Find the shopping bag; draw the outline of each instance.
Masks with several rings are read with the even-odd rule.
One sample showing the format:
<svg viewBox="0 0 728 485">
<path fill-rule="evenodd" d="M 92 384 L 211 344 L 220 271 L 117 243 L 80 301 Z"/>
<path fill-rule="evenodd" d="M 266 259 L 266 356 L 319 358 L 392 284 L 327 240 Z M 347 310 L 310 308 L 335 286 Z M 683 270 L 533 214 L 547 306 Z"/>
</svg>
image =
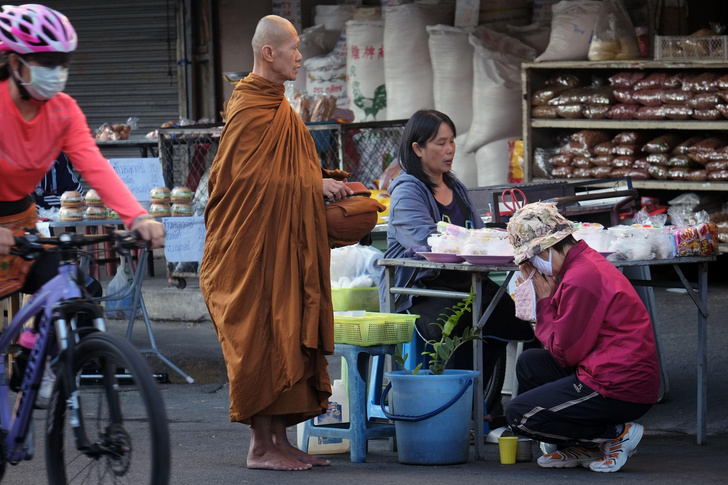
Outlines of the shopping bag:
<svg viewBox="0 0 728 485">
<path fill-rule="evenodd" d="M 121 256 L 121 263 L 118 267 L 115 275 L 109 283 L 106 294 L 108 299 L 105 304 L 105 309 L 107 316 L 120 319 L 130 317 L 133 300 L 132 283 L 133 285 L 133 277 L 130 272 L 124 256 Z"/>
</svg>

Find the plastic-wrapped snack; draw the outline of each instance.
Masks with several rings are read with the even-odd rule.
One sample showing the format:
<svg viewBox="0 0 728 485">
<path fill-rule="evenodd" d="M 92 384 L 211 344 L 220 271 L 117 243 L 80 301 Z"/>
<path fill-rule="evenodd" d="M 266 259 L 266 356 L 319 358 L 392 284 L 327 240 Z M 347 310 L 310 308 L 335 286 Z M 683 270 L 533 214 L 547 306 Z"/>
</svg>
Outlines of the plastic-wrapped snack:
<svg viewBox="0 0 728 485">
<path fill-rule="evenodd" d="M 623 131 L 614 136 L 612 140 L 615 145 L 631 145 L 629 144 L 643 145 L 651 139 L 651 135 L 644 131 Z"/>
<path fill-rule="evenodd" d="M 651 166 L 648 161 L 644 158 L 639 158 L 633 162 L 633 168 L 635 169 L 647 171 L 647 169 Z"/>
<path fill-rule="evenodd" d="M 663 106 L 641 106 L 634 115 L 635 119 L 646 120 L 659 120 L 665 118 L 665 112 Z"/>
<path fill-rule="evenodd" d="M 636 104 L 636 101 L 632 98 L 635 91 L 629 88 L 620 88 L 614 90 L 614 97 L 618 103 L 627 104 Z"/>
<path fill-rule="evenodd" d="M 652 178 L 660 180 L 664 180 L 668 178 L 668 172 L 666 168 L 662 166 L 656 165 L 651 165 L 648 169 L 648 173 Z"/>
<path fill-rule="evenodd" d="M 582 84 L 579 78 L 572 74 L 561 74 L 548 79 L 545 83 L 546 86 L 565 86 L 569 88 L 579 87 Z"/>
<path fill-rule="evenodd" d="M 679 72 L 677 73 L 673 73 L 669 74 L 665 79 L 663 86 L 668 89 L 681 89 L 684 80 L 691 75 L 687 72 Z"/>
<path fill-rule="evenodd" d="M 611 166 L 614 168 L 628 168 L 632 167 L 633 163 L 637 157 L 633 156 L 618 156 L 613 158 Z"/>
<path fill-rule="evenodd" d="M 564 85 L 553 85 L 537 91 L 533 94 L 531 102 L 535 106 L 540 106 L 547 105 L 549 101 L 553 99 L 570 88 Z"/>
<path fill-rule="evenodd" d="M 610 175 L 612 177 L 626 177 L 629 172 L 631 171 L 631 167 L 616 167 L 611 170 Z"/>
<path fill-rule="evenodd" d="M 536 118 L 553 119 L 558 117 L 557 109 L 552 106 L 533 106 L 531 112 L 531 117 Z"/>
<path fill-rule="evenodd" d="M 713 108 L 720 102 L 720 98 L 717 93 L 696 93 L 692 98 L 687 101 L 687 105 L 693 108 L 698 109 L 708 109 Z"/>
<path fill-rule="evenodd" d="M 715 106 L 715 110 L 716 108 L 721 114 L 724 118 L 728 118 L 728 104 L 726 104 L 720 103 Z"/>
<path fill-rule="evenodd" d="M 716 93 L 720 99 L 722 103 L 728 103 L 728 91 L 721 91 L 717 93 Z"/>
<path fill-rule="evenodd" d="M 590 148 L 604 142 L 610 141 L 611 137 L 606 131 L 600 130 L 581 130 L 574 133 L 569 137 L 571 141 Z"/>
<path fill-rule="evenodd" d="M 612 86 L 624 88 L 631 88 L 638 82 L 646 77 L 647 73 L 643 71 L 627 71 L 623 72 L 620 72 L 613 75 L 609 78 L 610 83 Z"/>
<path fill-rule="evenodd" d="M 558 153 L 558 149 L 537 148 L 534 149 L 533 160 L 533 176 L 537 178 L 545 178 L 549 179 L 553 178 L 552 174 L 553 166 L 550 159 Z"/>
<path fill-rule="evenodd" d="M 663 104 L 683 104 L 688 102 L 693 97 L 693 93 L 679 89 L 663 89 L 661 96 L 661 100 Z"/>
<path fill-rule="evenodd" d="M 685 179 L 691 181 L 702 181 L 707 180 L 707 174 L 708 174 L 707 170 L 692 170 L 685 175 Z"/>
<path fill-rule="evenodd" d="M 599 166 L 592 168 L 592 176 L 596 178 L 610 178 L 611 176 L 612 168 L 607 166 Z"/>
<path fill-rule="evenodd" d="M 718 88 L 724 91 L 728 91 L 728 74 L 724 74 L 716 80 L 716 85 L 717 83 Z"/>
<path fill-rule="evenodd" d="M 668 171 L 668 178 L 671 180 L 686 180 L 686 177 L 689 172 L 689 170 L 685 168 L 669 168 Z"/>
<path fill-rule="evenodd" d="M 592 161 L 594 159 L 590 157 L 579 156 L 575 156 L 571 162 L 571 166 L 575 168 L 591 168 L 593 165 Z"/>
<path fill-rule="evenodd" d="M 680 143 L 673 149 L 673 153 L 680 154 L 687 154 L 691 147 L 707 138 L 707 135 L 701 134 L 697 134 L 699 135 L 695 135 Z"/>
<path fill-rule="evenodd" d="M 572 105 L 561 105 L 555 107 L 557 113 L 559 117 L 569 119 L 573 119 L 582 118 L 582 114 L 584 106 L 583 104 L 574 104 Z"/>
<path fill-rule="evenodd" d="M 693 153 L 704 151 L 715 151 L 723 148 L 728 145 L 728 141 L 725 137 L 719 136 L 710 136 L 701 140 L 697 141 L 688 148 L 687 152 L 688 154 Z"/>
<path fill-rule="evenodd" d="M 728 170 L 728 160 L 717 160 L 709 162 L 706 166 L 706 170 L 709 172 L 724 171 Z"/>
<path fill-rule="evenodd" d="M 682 168 L 688 168 L 692 165 L 691 160 L 687 155 L 674 155 L 669 158 L 666 165 L 669 167 Z"/>
<path fill-rule="evenodd" d="M 311 109 L 311 122 L 321 122 L 330 120 L 336 108 L 336 97 L 331 95 L 322 95 L 317 97 Z"/>
<path fill-rule="evenodd" d="M 579 155 L 582 156 L 592 156 L 593 154 L 590 148 L 578 142 L 571 141 L 565 145 L 561 147 L 560 151 L 562 154 L 575 156 Z"/>
<path fill-rule="evenodd" d="M 573 176 L 573 168 L 571 167 L 554 167 L 553 172 L 552 170 L 552 175 L 557 178 L 572 178 Z"/>
<path fill-rule="evenodd" d="M 713 171 L 708 173 L 707 180 L 714 181 L 728 181 L 728 170 L 719 170 L 717 171 Z"/>
<path fill-rule="evenodd" d="M 587 96 L 584 101 L 585 104 L 592 105 L 603 105 L 607 106 L 612 105 L 616 103 L 616 99 L 613 92 L 613 88 L 606 86 L 601 86 L 599 87 L 593 87 L 591 91 Z"/>
<path fill-rule="evenodd" d="M 682 120 L 691 118 L 693 114 L 693 109 L 689 107 L 684 104 L 664 104 L 663 107 L 665 115 L 668 119 L 677 120 Z"/>
<path fill-rule="evenodd" d="M 594 157 L 592 161 L 593 165 L 598 166 L 607 167 L 611 166 L 611 164 L 613 157 L 610 155 L 601 155 L 603 156 L 598 156 Z"/>
<path fill-rule="evenodd" d="M 584 105 L 584 108 L 582 114 L 584 118 L 591 119 L 602 119 L 606 118 L 610 107 L 607 105 Z"/>
<path fill-rule="evenodd" d="M 645 77 L 634 84 L 634 89 L 637 90 L 664 88 L 665 81 L 669 74 L 662 72 L 654 72 L 649 74 Z"/>
<path fill-rule="evenodd" d="M 572 172 L 572 176 L 575 178 L 591 178 L 592 176 L 592 169 L 590 168 L 574 168 Z"/>
<path fill-rule="evenodd" d="M 586 87 L 579 87 L 575 88 L 572 88 L 562 93 L 558 96 L 550 100 L 547 104 L 554 106 L 559 106 L 581 104 L 585 103 L 588 97 L 592 92 L 594 88 Z"/>
<path fill-rule="evenodd" d="M 645 90 L 633 91 L 631 98 L 633 102 L 645 106 L 659 106 L 663 103 L 662 98 L 664 91 L 663 89 L 643 89 Z"/>
<path fill-rule="evenodd" d="M 647 170 L 645 169 L 639 169 L 633 166 L 625 175 L 630 177 L 634 180 L 646 180 L 651 178 Z"/>
<path fill-rule="evenodd" d="M 311 98 L 301 92 L 296 92 L 293 96 L 291 101 L 291 105 L 294 110 L 298 114 L 302 121 L 306 122 L 310 122 L 311 104 Z"/>
<path fill-rule="evenodd" d="M 703 120 L 705 121 L 722 119 L 723 117 L 720 111 L 714 108 L 709 109 L 694 109 L 692 117 L 698 120 Z"/>
<path fill-rule="evenodd" d="M 640 145 L 634 144 L 622 144 L 613 146 L 612 154 L 619 156 L 631 156 L 639 154 L 642 150 Z"/>
<path fill-rule="evenodd" d="M 682 82 L 682 90 L 690 91 L 694 93 L 719 91 L 717 82 L 718 76 L 715 72 L 703 72 L 689 77 Z"/>
<path fill-rule="evenodd" d="M 653 139 L 644 145 L 643 150 L 649 153 L 670 153 L 677 145 L 684 140 L 681 136 L 674 133 L 668 133 Z"/>
<path fill-rule="evenodd" d="M 727 146 L 714 150 L 710 153 L 710 157 L 709 157 L 711 161 L 728 161 L 728 146 Z"/>
<path fill-rule="evenodd" d="M 654 165 L 667 166 L 669 158 L 667 154 L 656 153 L 654 154 L 649 154 L 646 158 L 646 160 L 649 164 Z"/>
<path fill-rule="evenodd" d="M 711 161 L 713 154 L 716 151 L 712 149 L 703 149 L 701 150 L 692 151 L 687 154 L 687 156 L 689 159 L 699 164 L 704 166 Z"/>
<path fill-rule="evenodd" d="M 593 151 L 595 155 L 607 155 L 611 154 L 615 146 L 614 142 L 609 141 L 600 143 L 593 147 L 592 151 Z"/>
<path fill-rule="evenodd" d="M 551 163 L 554 167 L 571 166 L 572 160 L 574 156 L 570 154 L 559 154 L 551 157 Z"/>
<path fill-rule="evenodd" d="M 635 115 L 637 112 L 639 106 L 634 104 L 619 104 L 612 106 L 607 114 L 607 118 L 612 119 L 635 119 Z"/>
</svg>

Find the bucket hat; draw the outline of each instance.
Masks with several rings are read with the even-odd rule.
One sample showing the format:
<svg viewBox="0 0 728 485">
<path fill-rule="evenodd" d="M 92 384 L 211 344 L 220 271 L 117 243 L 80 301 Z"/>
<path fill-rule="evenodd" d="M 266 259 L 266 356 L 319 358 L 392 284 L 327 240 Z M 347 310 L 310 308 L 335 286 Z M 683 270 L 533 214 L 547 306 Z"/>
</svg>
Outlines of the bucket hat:
<svg viewBox="0 0 728 485">
<path fill-rule="evenodd" d="M 535 202 L 524 206 L 513 214 L 507 225 L 509 239 L 514 249 L 514 260 L 516 264 L 520 264 L 552 246 L 574 232 L 575 228 L 574 224 L 559 213 L 554 203 Z"/>
</svg>

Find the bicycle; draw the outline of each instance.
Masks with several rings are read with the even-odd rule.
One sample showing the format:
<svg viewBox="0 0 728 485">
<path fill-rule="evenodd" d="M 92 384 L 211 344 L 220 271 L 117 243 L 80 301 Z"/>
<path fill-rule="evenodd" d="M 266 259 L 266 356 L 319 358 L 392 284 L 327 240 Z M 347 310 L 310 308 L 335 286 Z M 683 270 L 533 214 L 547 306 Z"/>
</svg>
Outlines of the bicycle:
<svg viewBox="0 0 728 485">
<path fill-rule="evenodd" d="M 168 485 L 170 472 L 170 452 L 168 422 L 161 394 L 141 353 L 127 340 L 106 332 L 103 310 L 98 300 L 89 297 L 83 284 L 84 274 L 79 261 L 86 247 L 113 240 L 116 252 L 126 255 L 142 246 L 136 233 L 119 232 L 102 235 L 81 235 L 66 233 L 50 238 L 29 234 L 15 238 L 16 244 L 11 253 L 31 260 L 48 251 L 60 255 L 59 273 L 39 289 L 22 308 L 0 337 L 0 351 L 4 356 L 0 365 L 0 480 L 4 474 L 6 463 L 15 464 L 33 458 L 34 442 L 33 410 L 47 357 L 56 375 L 49 406 L 45 430 L 46 445 L 45 450 L 47 475 L 50 485 L 64 485 L 74 483 L 126 483 Z M 7 374 L 11 343 L 25 330 L 24 323 L 34 321 L 35 342 L 29 352 L 13 407 Z M 79 313 L 85 313 L 93 318 L 92 326 L 77 326 Z M 143 455 L 148 457 L 142 464 L 138 457 Z M 135 278 L 143 277 L 140 271 L 135 271 Z"/>
</svg>

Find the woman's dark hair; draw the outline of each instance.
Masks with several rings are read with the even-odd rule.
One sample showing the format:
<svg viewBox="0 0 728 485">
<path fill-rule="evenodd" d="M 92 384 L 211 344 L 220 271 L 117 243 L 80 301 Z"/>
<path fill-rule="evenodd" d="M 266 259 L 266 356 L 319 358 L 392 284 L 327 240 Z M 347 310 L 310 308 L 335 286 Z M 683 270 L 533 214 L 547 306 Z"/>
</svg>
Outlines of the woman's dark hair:
<svg viewBox="0 0 728 485">
<path fill-rule="evenodd" d="M 433 109 L 417 111 L 409 120 L 404 130 L 399 150 L 400 164 L 407 172 L 426 184 L 430 191 L 434 191 L 435 185 L 423 169 L 420 158 L 416 155 L 412 147 L 413 142 L 423 147 L 435 138 L 442 123 L 446 123 L 452 130 L 455 137 L 456 131 L 453 121 L 445 114 Z M 443 181 L 449 188 L 454 188 L 455 177 L 451 172 L 443 173 Z"/>
<path fill-rule="evenodd" d="M 10 76 L 10 70 L 9 65 L 7 61 L 7 57 L 6 57 L 1 60 L 2 64 L 0 64 L 0 81 L 7 80 Z"/>
</svg>

